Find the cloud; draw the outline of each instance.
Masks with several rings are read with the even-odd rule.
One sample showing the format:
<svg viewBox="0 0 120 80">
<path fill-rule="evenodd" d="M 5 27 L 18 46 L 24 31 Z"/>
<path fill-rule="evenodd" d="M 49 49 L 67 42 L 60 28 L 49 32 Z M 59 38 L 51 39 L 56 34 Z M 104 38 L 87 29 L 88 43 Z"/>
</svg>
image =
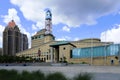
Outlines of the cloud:
<svg viewBox="0 0 120 80">
<path fill-rule="evenodd" d="M 16 9 L 12 8 L 10 9 L 8 9 L 8 15 L 2 15 L 2 18 L 4 18 L 4 21 L 7 25 L 9 21 L 10 22 L 13 18 L 15 20 L 16 24 L 20 25 L 20 19 L 18 15 L 17 17 L 17 13 Z"/>
<path fill-rule="evenodd" d="M 73 40 L 76 41 L 80 40 L 81 39 L 77 37 Z"/>
<path fill-rule="evenodd" d="M 37 30 L 37 29 L 36 25 L 32 24 L 32 30 Z"/>
<path fill-rule="evenodd" d="M 3 40 L 2 36 L 3 38 L 3 32 L 5 27 L 1 25 L 0 26 L 0 47 L 2 47 Z"/>
<path fill-rule="evenodd" d="M 104 16 L 110 14 L 114 12 L 117 12 L 120 8 L 120 0 L 115 0 L 117 1 L 111 0 L 91 0 L 93 1 L 89 0 L 70 0 L 72 1 L 66 0 L 11 0 L 11 3 L 18 6 L 22 12 L 24 16 L 27 20 L 30 20 L 36 23 L 36 26 L 40 27 L 44 27 L 44 22 L 45 14 L 44 9 L 49 8 L 52 10 L 53 16 L 53 24 L 57 24 L 62 23 L 68 25 L 70 27 L 77 27 L 81 25 L 82 24 L 92 25 L 97 23 L 96 19 L 102 16 Z M 42 24 L 37 24 L 40 22 Z"/>
<path fill-rule="evenodd" d="M 120 31 L 120 24 L 116 24 L 116 26 L 115 24 L 113 28 L 108 30 L 101 33 L 101 38 L 100 36 L 101 40 L 102 41 L 106 41 L 104 42 L 109 41 L 116 43 L 120 43 L 120 39 L 119 35 Z"/>
<path fill-rule="evenodd" d="M 66 41 L 66 39 L 64 38 L 59 38 L 55 40 L 59 41 Z"/>
<path fill-rule="evenodd" d="M 68 36 L 63 36 L 60 38 L 55 39 L 58 41 L 77 41 L 81 39 L 77 37 L 74 38 L 74 39 Z"/>
<path fill-rule="evenodd" d="M 27 32 L 27 30 L 21 25 L 20 17 L 18 16 L 17 11 L 16 9 L 13 8 L 8 9 L 8 14 L 7 15 L 2 15 L 2 18 L 3 18 L 3 22 L 5 22 L 6 24 L 8 24 L 8 22 L 10 22 L 12 19 L 14 19 L 14 21 L 15 21 L 16 25 L 18 25 L 18 27 L 19 27 L 21 32 L 25 34 L 27 34 L 27 37 L 28 37 L 28 42 L 29 42 L 29 48 L 31 43 L 31 36 L 29 32 Z M 4 31 L 0 31 L 1 33 L 0 34 Z M 0 36 L 1 36 L 1 35 Z"/>
<path fill-rule="evenodd" d="M 70 32 L 70 28 L 67 26 L 65 26 L 61 29 L 64 31 Z"/>
<path fill-rule="evenodd" d="M 68 36 L 64 36 L 60 38 L 55 39 L 58 41 L 70 41 L 71 39 L 72 38 Z"/>
<path fill-rule="evenodd" d="M 22 12 L 24 17 L 28 20 L 32 21 L 36 23 L 34 27 L 34 28 L 37 27 L 35 28 L 40 28 L 40 29 L 44 27 L 44 23 L 45 15 L 43 4 L 38 0 L 33 1 L 35 0 L 31 0 L 27 1 L 29 0 L 23 0 L 25 1 L 21 0 L 17 1 L 18 0 L 11 0 L 11 4 L 12 3 L 18 6 L 19 6 L 19 7 Z"/>
</svg>

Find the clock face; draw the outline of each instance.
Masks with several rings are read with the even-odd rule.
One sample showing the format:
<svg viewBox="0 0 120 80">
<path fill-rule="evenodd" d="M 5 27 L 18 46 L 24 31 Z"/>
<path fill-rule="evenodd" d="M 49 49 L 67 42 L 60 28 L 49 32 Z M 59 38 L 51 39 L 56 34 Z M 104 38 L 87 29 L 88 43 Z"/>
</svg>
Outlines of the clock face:
<svg viewBox="0 0 120 80">
<path fill-rule="evenodd" d="M 46 14 L 46 19 L 51 19 L 52 17 L 52 15 L 50 11 L 47 11 Z"/>
<path fill-rule="evenodd" d="M 47 12 L 47 16 L 50 16 L 50 12 Z"/>
</svg>

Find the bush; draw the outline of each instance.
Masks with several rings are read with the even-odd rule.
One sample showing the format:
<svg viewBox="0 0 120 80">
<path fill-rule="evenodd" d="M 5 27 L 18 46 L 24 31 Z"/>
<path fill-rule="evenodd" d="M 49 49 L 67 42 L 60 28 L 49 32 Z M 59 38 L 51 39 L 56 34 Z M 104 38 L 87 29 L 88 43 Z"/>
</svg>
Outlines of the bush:
<svg viewBox="0 0 120 80">
<path fill-rule="evenodd" d="M 33 80 L 34 79 L 30 72 L 26 71 L 23 71 L 21 74 L 21 75 L 20 79 L 23 80 Z"/>
<path fill-rule="evenodd" d="M 3 69 L 1 70 L 0 71 L 0 80 L 19 80 L 20 76 L 16 70 L 7 70 Z"/>
<path fill-rule="evenodd" d="M 64 76 L 66 75 L 63 75 L 63 74 L 59 72 L 51 73 L 45 76 L 44 73 L 43 73 L 40 71 L 32 71 L 34 72 L 23 71 L 20 73 L 19 73 L 15 70 L 7 70 L 3 69 L 1 70 L 0 71 L 0 80 L 91 80 L 92 78 L 91 74 L 86 73 L 82 74 L 83 73 L 76 75 L 78 76 L 73 77 L 73 79 L 69 79 Z"/>
<path fill-rule="evenodd" d="M 80 64 L 87 64 L 87 62 L 83 62 Z"/>
<path fill-rule="evenodd" d="M 33 71 L 32 74 L 35 79 L 33 80 L 45 80 L 45 78 L 44 73 L 43 73 L 39 71 Z"/>
<path fill-rule="evenodd" d="M 45 80 L 45 77 L 43 73 L 39 71 L 27 72 L 29 71 L 23 71 L 21 74 L 20 80 Z"/>
<path fill-rule="evenodd" d="M 92 79 L 92 75 L 87 73 L 82 73 L 84 74 L 81 73 L 79 74 L 72 79 L 75 80 L 91 80 Z"/>
<path fill-rule="evenodd" d="M 67 79 L 62 73 L 58 72 L 51 74 L 49 74 L 47 75 L 46 80 L 67 80 Z"/>
</svg>

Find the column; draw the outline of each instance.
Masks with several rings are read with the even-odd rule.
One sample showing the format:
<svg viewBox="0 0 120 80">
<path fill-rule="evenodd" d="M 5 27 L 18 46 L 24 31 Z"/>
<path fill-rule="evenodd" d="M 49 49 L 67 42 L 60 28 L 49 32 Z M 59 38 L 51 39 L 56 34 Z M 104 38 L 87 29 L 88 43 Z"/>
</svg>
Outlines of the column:
<svg viewBox="0 0 120 80">
<path fill-rule="evenodd" d="M 51 62 L 53 62 L 53 48 L 51 46 L 50 50 L 51 54 Z"/>
</svg>

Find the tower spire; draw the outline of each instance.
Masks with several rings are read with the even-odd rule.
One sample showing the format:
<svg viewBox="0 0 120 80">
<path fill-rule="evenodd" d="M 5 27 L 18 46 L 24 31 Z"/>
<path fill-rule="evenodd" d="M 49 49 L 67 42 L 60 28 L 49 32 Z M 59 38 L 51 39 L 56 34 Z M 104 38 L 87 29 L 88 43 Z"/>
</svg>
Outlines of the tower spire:
<svg viewBox="0 0 120 80">
<path fill-rule="evenodd" d="M 45 27 L 46 31 L 45 34 L 51 34 L 52 32 L 52 14 L 50 10 L 48 10 L 50 9 L 46 10 L 45 23 Z"/>
</svg>

